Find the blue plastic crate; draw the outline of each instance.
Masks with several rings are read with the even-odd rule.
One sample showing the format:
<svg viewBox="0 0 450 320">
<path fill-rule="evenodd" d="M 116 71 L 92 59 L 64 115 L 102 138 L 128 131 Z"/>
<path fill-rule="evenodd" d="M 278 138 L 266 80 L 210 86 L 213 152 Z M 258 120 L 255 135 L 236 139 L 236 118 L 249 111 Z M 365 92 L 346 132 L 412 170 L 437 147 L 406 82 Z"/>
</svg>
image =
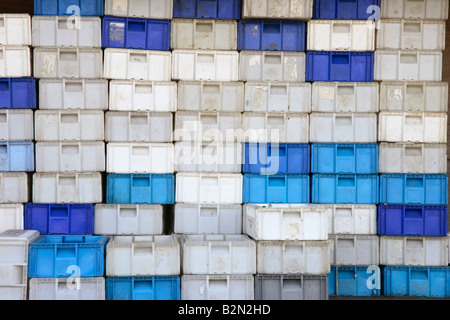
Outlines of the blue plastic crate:
<svg viewBox="0 0 450 320">
<path fill-rule="evenodd" d="M 244 174 L 243 181 L 243 203 L 310 203 L 310 180 L 309 175 L 297 175 L 293 174 L 281 175 L 270 175 L 248 174 Z"/>
<path fill-rule="evenodd" d="M 306 43 L 306 23 L 302 21 L 297 21 L 277 20 L 273 21 L 269 20 L 240 20 L 238 23 L 238 51 L 243 50 L 295 51 L 305 51 Z"/>
<path fill-rule="evenodd" d="M 36 82 L 34 78 L 26 77 L 22 78 L 0 78 L 0 109 L 36 109 L 37 102 L 36 87 Z"/>
<path fill-rule="evenodd" d="M 106 277 L 106 300 L 180 300 L 180 276 L 158 276 L 156 277 Z"/>
<path fill-rule="evenodd" d="M 104 0 L 34 0 L 34 15 L 41 15 L 70 16 L 76 15 L 83 16 L 104 16 Z"/>
<path fill-rule="evenodd" d="M 379 158 L 378 151 L 378 144 L 357 144 L 315 143 L 311 145 L 311 172 L 316 173 L 341 173 L 364 174 L 377 174 L 379 170 L 378 165 Z"/>
<path fill-rule="evenodd" d="M 312 177 L 312 203 L 323 204 L 379 204 L 379 179 L 378 175 L 366 175 L 344 174 L 314 174 Z"/>
<path fill-rule="evenodd" d="M 239 20 L 241 17 L 241 10 L 242 4 L 241 0 L 174 0 L 173 3 L 174 9 L 173 14 L 173 18 L 188 18 L 193 19 L 197 18 L 214 19 L 224 19 Z"/>
<path fill-rule="evenodd" d="M 264 143 L 245 143 L 243 153 L 243 173 L 268 174 L 306 174 L 310 173 L 310 144 L 286 144 Z"/>
<path fill-rule="evenodd" d="M 374 16 L 375 13 L 381 11 L 375 11 L 374 12 L 375 8 L 369 8 L 372 6 L 377 6 L 379 9 L 381 0 L 314 0 L 313 15 L 313 19 L 330 19 L 353 20 L 367 20 Z"/>
<path fill-rule="evenodd" d="M 405 174 L 380 174 L 380 203 L 389 204 L 410 204 L 433 205 L 448 205 L 448 179 L 447 175 Z"/>
<path fill-rule="evenodd" d="M 381 278 L 380 269 L 367 266 L 331 266 L 330 274 L 328 274 L 329 296 L 344 296 L 367 297 L 380 296 L 381 292 Z"/>
<path fill-rule="evenodd" d="M 373 82 L 374 64 L 374 52 L 353 52 L 331 51 L 308 51 L 306 54 L 306 81 L 312 82 L 317 81 L 360 82 Z"/>
<path fill-rule="evenodd" d="M 92 235 L 94 232 L 94 205 L 90 204 L 49 204 L 27 203 L 24 208 L 24 229 L 29 230 L 38 230 L 43 235 Z"/>
<path fill-rule="evenodd" d="M 169 51 L 170 49 L 170 44 L 171 24 L 170 20 L 157 20 L 136 18 L 120 17 L 114 17 L 108 16 L 103 18 L 102 41 L 103 47 L 115 48 L 134 49 Z"/>
<path fill-rule="evenodd" d="M 0 171 L 3 172 L 9 171 L 10 172 L 33 172 L 35 169 L 35 161 L 34 142 L 30 141 L 5 141 L 0 143 Z"/>
<path fill-rule="evenodd" d="M 34 242 L 30 243 L 29 248 L 28 271 L 28 277 L 33 278 L 57 278 L 69 277 L 75 275 L 79 277 L 102 277 L 104 274 L 104 269 L 105 251 L 108 240 L 108 236 L 67 236 L 45 235 L 40 237 Z"/>
<path fill-rule="evenodd" d="M 175 198 L 175 190 L 174 192 L 175 183 L 174 174 L 107 174 L 107 204 L 174 204 Z"/>
</svg>

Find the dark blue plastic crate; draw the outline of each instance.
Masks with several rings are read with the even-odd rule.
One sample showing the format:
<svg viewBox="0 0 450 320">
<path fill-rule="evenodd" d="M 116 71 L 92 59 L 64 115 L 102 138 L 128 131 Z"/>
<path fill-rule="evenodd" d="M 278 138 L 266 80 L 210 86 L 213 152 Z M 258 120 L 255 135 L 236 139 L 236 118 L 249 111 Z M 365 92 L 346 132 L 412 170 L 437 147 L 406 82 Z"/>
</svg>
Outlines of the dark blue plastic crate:
<svg viewBox="0 0 450 320">
<path fill-rule="evenodd" d="M 330 274 L 328 274 L 329 296 L 346 296 L 365 297 L 380 296 L 381 292 L 381 273 L 379 268 L 374 268 L 367 266 L 331 266 Z"/>
<path fill-rule="evenodd" d="M 27 77 L 23 78 L 0 78 L 0 109 L 36 109 L 37 100 L 36 91 L 36 82 L 34 78 Z"/>
<path fill-rule="evenodd" d="M 369 8 L 372 6 L 377 6 L 379 9 L 381 0 L 314 0 L 313 15 L 313 19 L 330 19 L 353 20 L 367 20 L 373 17 L 375 13 L 379 12 L 381 11 L 374 11 L 375 8 Z"/>
<path fill-rule="evenodd" d="M 314 174 L 312 177 L 312 203 L 323 204 L 379 204 L 379 179 L 378 175 L 366 175 L 344 174 Z"/>
<path fill-rule="evenodd" d="M 103 47 L 133 49 L 170 51 L 170 36 L 171 24 L 170 20 L 157 20 L 136 18 L 116 17 L 107 16 L 103 18 L 102 41 Z"/>
<path fill-rule="evenodd" d="M 174 191 L 175 183 L 173 174 L 107 174 L 107 204 L 173 204 L 175 200 L 175 193 Z"/>
<path fill-rule="evenodd" d="M 406 174 L 380 174 L 380 203 L 389 204 L 409 204 L 432 205 L 448 205 L 448 179 L 447 175 Z"/>
<path fill-rule="evenodd" d="M 241 0 L 174 0 L 173 5 L 174 9 L 173 14 L 173 18 L 188 18 L 193 19 L 197 18 L 214 19 L 224 19 L 239 20 L 241 17 L 241 10 L 242 4 Z"/>
<path fill-rule="evenodd" d="M 244 143 L 243 171 L 244 173 L 267 174 L 306 174 L 310 173 L 310 144 L 286 144 L 264 143 Z"/>
<path fill-rule="evenodd" d="M 100 277 L 104 276 L 104 271 L 105 251 L 108 240 L 108 236 L 67 236 L 45 235 L 39 237 L 37 240 L 29 245 L 28 272 L 28 277 L 33 278 L 57 278 L 69 277 L 75 275 L 78 277 Z"/>
<path fill-rule="evenodd" d="M 34 15 L 41 15 L 70 16 L 76 15 L 85 16 L 104 16 L 104 0 L 34 0 Z"/>
<path fill-rule="evenodd" d="M 33 172 L 35 169 L 35 161 L 34 142 L 30 141 L 7 141 L 3 142 L 0 142 L 0 172 Z"/>
<path fill-rule="evenodd" d="M 94 205 L 90 204 L 49 204 L 27 203 L 24 208 L 24 229 L 29 230 L 38 230 L 43 235 L 92 235 L 94 232 Z"/>
<path fill-rule="evenodd" d="M 158 276 L 156 277 L 106 277 L 106 300 L 180 300 L 180 276 Z"/>
<path fill-rule="evenodd" d="M 243 189 L 243 203 L 310 203 L 310 180 L 309 175 L 296 175 L 292 174 L 282 175 L 270 175 L 248 174 L 244 174 Z"/>
<path fill-rule="evenodd" d="M 295 21 L 277 20 L 273 21 L 269 20 L 240 20 L 238 23 L 238 50 L 248 50 L 291 51 L 305 51 L 306 41 L 306 24 L 302 21 Z"/>
<path fill-rule="evenodd" d="M 377 174 L 379 170 L 378 165 L 379 158 L 378 151 L 378 144 L 357 144 L 315 143 L 311 145 L 311 172 L 316 173 L 341 173 L 364 174 Z"/>
<path fill-rule="evenodd" d="M 306 54 L 306 81 L 314 82 L 315 81 L 327 81 L 350 82 L 373 82 L 374 64 L 374 52 L 353 52 L 331 51 L 308 51 Z"/>
</svg>

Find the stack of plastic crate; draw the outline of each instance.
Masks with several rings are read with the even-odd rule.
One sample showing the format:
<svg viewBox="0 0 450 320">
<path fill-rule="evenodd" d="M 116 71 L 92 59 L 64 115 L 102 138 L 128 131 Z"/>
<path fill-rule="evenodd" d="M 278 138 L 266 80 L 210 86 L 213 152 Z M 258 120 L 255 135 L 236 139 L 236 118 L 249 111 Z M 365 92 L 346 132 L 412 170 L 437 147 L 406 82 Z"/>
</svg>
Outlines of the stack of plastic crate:
<svg viewBox="0 0 450 320">
<path fill-rule="evenodd" d="M 447 134 L 448 84 L 442 81 L 442 52 L 445 48 L 445 21 L 448 17 L 448 0 L 414 2 L 401 0 L 382 1 L 381 18 L 377 32 L 377 46 L 375 66 L 375 79 L 380 81 L 380 104 L 379 127 L 380 157 L 380 205 L 378 209 L 378 233 L 380 237 L 380 261 L 383 279 L 383 294 L 387 296 L 406 296 L 449 297 L 450 292 L 445 285 L 449 280 L 447 225 L 448 186 L 447 169 Z"/>
<path fill-rule="evenodd" d="M 316 0 L 314 6 L 313 20 L 308 23 L 308 32 L 306 80 L 312 82 L 312 109 L 310 125 L 312 188 L 312 202 L 326 208 L 328 210 L 331 271 L 329 275 L 329 296 L 373 296 L 380 295 L 380 288 L 376 286 L 376 273 L 379 263 L 379 240 L 376 227 L 376 206 L 379 200 L 377 121 L 379 94 L 379 86 L 373 79 L 373 59 L 375 47 L 375 23 L 370 16 L 375 7 L 379 9 L 379 1 L 374 0 L 342 1 L 334 1 Z"/>
</svg>

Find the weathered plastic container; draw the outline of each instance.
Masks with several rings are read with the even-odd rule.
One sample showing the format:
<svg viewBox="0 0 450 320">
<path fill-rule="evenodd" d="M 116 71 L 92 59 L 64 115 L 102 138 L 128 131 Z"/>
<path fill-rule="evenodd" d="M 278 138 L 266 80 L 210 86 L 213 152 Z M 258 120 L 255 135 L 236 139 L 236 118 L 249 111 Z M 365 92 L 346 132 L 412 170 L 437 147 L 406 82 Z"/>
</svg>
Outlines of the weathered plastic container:
<svg viewBox="0 0 450 320">
<path fill-rule="evenodd" d="M 352 1 L 330 0 L 314 0 L 313 19 L 331 19 L 364 20 L 368 20 L 372 18 L 372 14 L 376 7 L 380 7 L 380 0 L 360 0 Z"/>
<path fill-rule="evenodd" d="M 23 230 L 24 228 L 23 215 L 24 217 L 24 205 L 20 203 L 16 204 L 0 204 L 0 233 L 13 229 L 18 230 Z M 241 218 L 242 220 L 242 213 Z"/>
<path fill-rule="evenodd" d="M 173 0 L 151 0 L 147 1 L 135 0 L 105 0 L 105 15 L 111 16 L 128 17 L 133 17 L 153 19 L 172 19 L 173 15 Z"/>
<path fill-rule="evenodd" d="M 381 296 L 381 279 L 380 268 L 377 266 L 332 266 L 331 271 L 328 275 L 329 292 L 329 296 L 376 297 Z"/>
<path fill-rule="evenodd" d="M 444 0 L 426 0 L 422 1 L 400 0 L 381 0 L 381 19 L 395 18 L 420 19 L 448 20 L 448 1 Z"/>
<path fill-rule="evenodd" d="M 174 235 L 161 235 L 149 236 L 112 236 L 106 247 L 106 277 L 129 276 L 155 276 L 180 275 L 180 245 Z"/>
<path fill-rule="evenodd" d="M 67 279 L 61 278 L 33 278 L 29 280 L 29 295 L 28 300 L 71 301 L 98 301 L 105 300 L 105 278 L 101 277 L 90 277 L 86 278 L 77 278 L 68 282 Z"/>
<path fill-rule="evenodd" d="M 239 20 L 241 17 L 241 9 L 242 7 L 241 0 L 232 0 L 225 2 L 218 0 L 174 0 L 173 5 L 173 18 L 185 18 L 194 19 L 198 18 L 209 19 L 222 19 Z"/>
<path fill-rule="evenodd" d="M 32 31 L 31 28 L 31 16 L 28 14 L 1 14 L 0 19 L 2 20 L 2 24 L 0 28 L 0 45 L 15 46 L 30 46 L 31 44 Z"/>
<path fill-rule="evenodd" d="M 0 141 L 34 141 L 34 111 L 30 109 L 0 109 Z"/>
<path fill-rule="evenodd" d="M 173 300 L 180 300 L 180 276 L 159 276 L 155 277 L 106 277 L 106 300 L 120 300 L 124 301 L 135 300 L 162 300 L 166 301 Z"/>
<path fill-rule="evenodd" d="M 365 235 L 341 234 L 339 235 L 329 234 L 330 250 L 330 263 L 334 266 L 359 266 L 380 265 L 379 251 L 380 253 L 379 236 L 377 235 Z"/>
<path fill-rule="evenodd" d="M 249 301 L 254 300 L 254 275 L 183 275 L 181 278 L 181 300 L 234 300 Z"/>
<path fill-rule="evenodd" d="M 34 15 L 61 15 L 59 16 L 67 15 L 71 16 L 75 14 L 81 16 L 104 16 L 104 1 L 100 0 L 34 0 Z"/>
<path fill-rule="evenodd" d="M 0 171 L 19 172 L 33 172 L 35 169 L 35 163 L 34 142 L 30 141 L 26 141 L 22 142 L 18 141 L 13 141 L 9 142 L 0 142 Z"/>
<path fill-rule="evenodd" d="M 36 95 L 36 82 L 34 78 L 28 77 L 24 77 L 20 78 L 0 78 L 0 109 L 36 109 L 37 102 Z"/>
<path fill-rule="evenodd" d="M 31 64 L 32 58 L 31 53 L 31 49 L 26 46 L 10 46 L 0 45 L 0 77 L 32 77 Z"/>
<path fill-rule="evenodd" d="M 28 174 L 24 172 L 0 172 L 0 203 L 6 204 L 17 203 L 25 203 L 29 201 L 30 195 L 30 191 L 31 183 Z"/>
<path fill-rule="evenodd" d="M 266 0 L 262 1 L 256 0 L 243 0 L 242 19 L 254 18 L 265 19 L 274 19 L 305 20 L 309 20 L 312 18 L 313 2 L 312 0 L 291 0 L 283 2 L 281 6 L 277 0 Z"/>
<path fill-rule="evenodd" d="M 327 211 L 328 221 L 328 234 L 332 234 L 339 235 L 343 234 L 366 235 L 377 235 L 377 205 L 363 205 L 329 204 L 327 205 L 317 205 L 322 208 L 323 208 Z"/>
</svg>

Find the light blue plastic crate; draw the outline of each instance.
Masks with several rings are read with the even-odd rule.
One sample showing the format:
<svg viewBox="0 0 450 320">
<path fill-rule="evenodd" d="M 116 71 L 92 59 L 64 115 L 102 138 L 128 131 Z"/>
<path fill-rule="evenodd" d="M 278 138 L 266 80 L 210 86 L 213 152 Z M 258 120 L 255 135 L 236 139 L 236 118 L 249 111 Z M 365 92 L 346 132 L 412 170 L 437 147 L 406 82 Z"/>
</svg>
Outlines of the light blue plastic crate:
<svg viewBox="0 0 450 320">
<path fill-rule="evenodd" d="M 330 274 L 328 274 L 329 296 L 344 296 L 367 297 L 380 296 L 381 292 L 381 271 L 378 267 L 360 266 L 331 266 Z"/>
<path fill-rule="evenodd" d="M 34 15 L 42 15 L 65 16 L 104 16 L 104 0 L 34 0 Z"/>
<path fill-rule="evenodd" d="M 180 276 L 158 276 L 156 277 L 106 277 L 106 300 L 180 300 Z"/>
<path fill-rule="evenodd" d="M 34 142 L 30 141 L 9 141 L 5 142 L 0 142 L 0 172 L 33 172 L 35 169 L 35 153 Z"/>
</svg>

